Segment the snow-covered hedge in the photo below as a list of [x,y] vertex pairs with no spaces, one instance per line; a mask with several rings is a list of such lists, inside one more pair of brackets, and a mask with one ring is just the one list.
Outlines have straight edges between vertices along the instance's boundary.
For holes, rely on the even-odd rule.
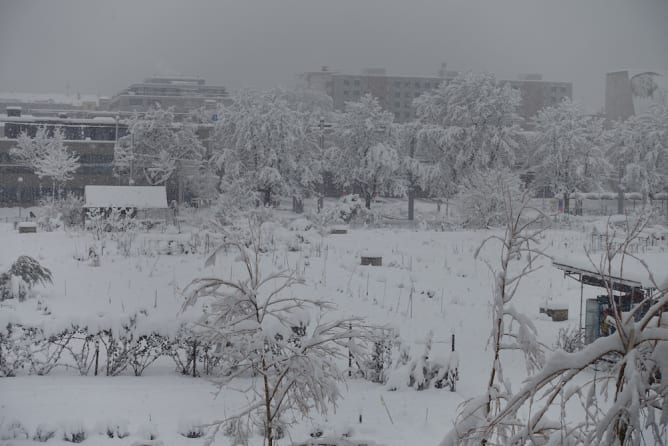
[[168,357],[174,360],[178,372],[185,374],[210,373],[220,360],[213,353],[213,346],[203,341],[186,325],[182,325],[174,332],[160,332],[149,322],[147,313],[141,312],[133,315],[118,324],[100,325],[71,323],[56,330],[45,331],[41,326],[28,326],[11,322],[0,329],[0,377],[12,377],[23,371],[33,375],[46,375],[58,366],[74,370],[81,375],[89,375],[95,363],[99,363],[98,373],[113,376],[131,370],[135,376],[141,376],[148,367],[161,357]]

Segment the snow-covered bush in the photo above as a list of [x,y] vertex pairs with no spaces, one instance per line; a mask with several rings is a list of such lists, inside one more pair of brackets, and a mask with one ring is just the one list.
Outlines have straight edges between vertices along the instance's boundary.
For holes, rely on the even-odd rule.
[[23,255],[17,258],[8,271],[4,273],[0,273],[0,301],[12,298],[16,298],[19,300],[23,300],[28,297],[32,288],[37,284],[45,285],[52,282],[52,275],[50,270],[31,257]]
[[581,349],[584,345],[584,331],[576,327],[571,327],[569,328],[560,328],[557,337],[555,348],[562,350],[568,353],[572,353]]
[[111,420],[108,420],[97,425],[95,430],[100,434],[105,435],[109,438],[116,438],[121,439],[129,436],[129,422],[125,419],[115,419]]
[[22,326],[9,323],[4,330],[0,331],[0,377],[14,377],[19,370],[24,368],[30,362],[30,348],[31,340],[27,338]]
[[178,424],[178,428],[177,430],[180,435],[187,438],[199,438],[203,436],[205,432],[202,422],[195,420],[190,419],[186,420],[180,420]]
[[88,434],[86,428],[81,420],[72,420],[65,422],[61,423],[61,427],[62,439],[67,442],[76,443],[81,443],[87,438]]
[[55,437],[57,432],[57,428],[47,423],[40,423],[36,428],[34,434],[32,438],[34,442],[46,442]]
[[392,354],[394,349],[398,348],[400,343],[397,332],[393,330],[379,330],[372,345],[369,360],[366,364],[364,374],[365,378],[374,383],[384,384],[387,382],[392,365]]
[[6,441],[13,440],[26,440],[30,437],[28,431],[21,422],[17,420],[13,420],[13,421],[0,425],[0,440]]
[[41,327],[23,327],[24,335],[30,339],[29,363],[30,363],[29,374],[45,375],[59,365],[61,357],[66,350],[70,347],[70,341],[74,338],[74,333],[68,329],[63,330],[51,336],[46,335]]
[[55,229],[61,225],[68,227],[78,226],[82,225],[84,212],[83,205],[83,199],[77,195],[72,193],[68,193],[64,198],[56,199],[41,199],[39,203],[40,208],[36,211],[39,225],[48,231]]
[[[176,333],[171,339],[167,346],[166,354],[174,361],[178,372],[184,375],[190,374],[194,372],[197,375],[203,372],[208,375],[218,364],[220,360],[228,360],[231,358],[227,355],[216,355],[214,350],[221,350],[220,347],[214,349],[212,345],[199,337],[188,324],[181,324]],[[196,362],[194,369],[193,367],[193,358]],[[202,367],[197,367],[198,362]]]
[[343,223],[362,224],[369,224],[374,222],[376,218],[376,214],[365,207],[364,202],[357,194],[350,194],[340,198],[333,206],[329,206],[324,208],[319,219],[326,224],[339,224]]
[[431,387],[439,389],[447,387],[451,390],[454,390],[458,376],[458,357],[455,351],[447,358],[435,359],[432,354],[433,334],[430,330],[425,340],[422,352],[416,355],[404,347],[400,346],[395,367],[390,373],[386,384],[387,390],[397,390],[403,388],[413,388],[417,390],[424,390]]
[[168,338],[154,332],[149,334],[139,336],[133,341],[134,345],[131,349],[130,358],[130,364],[135,376],[141,376],[146,368],[170,350],[170,342]]
[[485,228],[501,224],[505,221],[504,191],[507,187],[513,197],[520,196],[520,178],[508,169],[489,170],[473,171],[469,177],[462,182],[458,198],[465,227],[474,228]]
[[107,376],[117,376],[130,366],[136,376],[140,376],[147,367],[168,351],[170,343],[167,338],[154,332],[145,334],[138,331],[138,324],[149,316],[145,310],[131,315],[121,323],[119,329],[107,328],[98,333],[98,338],[105,348],[106,358],[105,368]]
[[138,427],[136,435],[142,439],[152,441],[158,439],[159,434],[157,426],[153,423],[145,423]]

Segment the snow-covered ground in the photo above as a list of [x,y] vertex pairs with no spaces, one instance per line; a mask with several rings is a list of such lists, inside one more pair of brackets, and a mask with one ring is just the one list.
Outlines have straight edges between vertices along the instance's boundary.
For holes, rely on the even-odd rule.
[[[336,434],[352,428],[356,438],[371,439],[382,445],[437,444],[453,423],[459,403],[484,392],[492,359],[488,346],[492,276],[484,260],[498,265],[498,253],[491,244],[476,261],[473,254],[483,239],[495,231],[439,231],[425,228],[352,228],[345,234],[323,236],[314,229],[295,231],[300,222],[287,222],[295,217],[279,211],[275,213],[277,238],[293,244],[297,233],[305,239],[294,252],[278,250],[267,254],[278,268],[289,265],[305,273],[307,293],[335,302],[344,316],[364,316],[371,322],[398,327],[401,338],[418,351],[430,330],[434,333],[434,355],[448,355],[453,334],[460,357],[459,380],[455,393],[445,389],[388,391],[381,385],[358,379],[348,380],[339,406],[325,417],[313,414],[313,420],[302,420],[279,445],[305,439],[313,425],[325,426],[325,434]],[[173,231],[141,233],[133,241],[129,257],[117,251],[115,241],[107,239],[99,267],[87,260],[89,247],[101,245],[90,233],[58,231],[19,235],[12,225],[1,221],[17,210],[0,210],[0,272],[6,270],[19,255],[30,255],[52,270],[54,284],[37,289],[37,296],[20,303],[14,299],[0,302],[0,327],[12,322],[41,326],[49,333],[74,323],[92,326],[117,326],[132,314],[144,309],[148,326],[169,332],[196,316],[198,308],[181,314],[182,289],[194,278],[217,273],[226,277],[236,273],[229,255],[212,266],[203,266],[216,238],[186,224],[179,235]],[[161,358],[137,378],[128,369],[123,376],[79,376],[73,369],[57,368],[46,376],[29,376],[24,372],[13,378],[0,378],[0,425],[19,420],[32,436],[39,424],[58,426],[81,421],[90,435],[84,444],[130,444],[140,438],[139,432],[151,424],[166,445],[201,444],[178,433],[184,423],[201,424],[232,414],[246,402],[244,394],[228,388],[214,398],[215,387],[205,379],[180,375],[169,358]],[[525,279],[515,299],[515,307],[533,319],[541,342],[553,347],[560,329],[577,326],[580,308],[580,284],[553,267],[549,259],[540,259],[541,268]],[[583,247],[592,243],[591,229],[602,222],[575,219],[570,229],[550,229],[543,234],[542,248],[552,256],[563,258],[583,255]],[[504,372],[516,388],[527,375],[521,355],[504,352]],[[96,433],[99,425],[125,419],[130,436],[118,441]],[[554,322],[538,309],[549,302],[569,307],[568,321]],[[653,246],[639,248],[654,264],[667,260],[665,242],[659,241]],[[360,256],[366,253],[382,256],[383,267],[360,266]],[[197,247],[197,253],[180,254],[169,250],[168,240]],[[386,202],[387,214],[398,215],[405,210]],[[595,297],[601,290],[585,286],[584,297]],[[419,203],[418,210],[433,212],[434,203]],[[219,435],[215,444],[227,445],[229,440]],[[33,444],[29,441],[7,440],[7,444]],[[68,444],[56,437],[47,444]],[[255,444],[262,444],[260,435],[255,437]]]

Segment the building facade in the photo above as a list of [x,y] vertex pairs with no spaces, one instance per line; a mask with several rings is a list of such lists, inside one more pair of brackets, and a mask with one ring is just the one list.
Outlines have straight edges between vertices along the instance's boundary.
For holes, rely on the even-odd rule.
[[143,112],[158,105],[164,108],[173,107],[176,113],[185,113],[200,108],[215,109],[218,104],[226,102],[228,98],[228,93],[224,86],[217,86],[207,85],[203,78],[183,78],[154,77],[145,79],[142,83],[134,84],[125,89],[108,99],[100,99],[100,109],[112,111],[129,112]]
[[[329,70],[328,66],[318,71],[305,73],[300,76],[304,87],[324,92],[332,98],[335,110],[343,110],[346,102],[359,100],[364,94],[371,94],[376,97],[382,107],[393,113],[397,122],[406,122],[415,119],[415,108],[412,101],[425,92],[436,89],[443,82],[447,82],[457,76],[459,72],[446,70],[444,63],[436,76],[388,76],[384,69],[369,69],[358,75],[345,74]],[[545,106],[554,106],[565,98],[572,98],[572,83],[544,81],[539,74],[523,75],[515,80],[501,80],[500,83],[508,83],[511,87],[520,91],[522,99],[518,113],[526,122]]]

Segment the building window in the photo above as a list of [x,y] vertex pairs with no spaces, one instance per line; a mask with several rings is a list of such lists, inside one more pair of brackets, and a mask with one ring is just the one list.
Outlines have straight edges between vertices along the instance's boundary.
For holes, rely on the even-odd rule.
[[401,82],[396,80],[394,81],[394,85],[395,87],[399,87],[401,86]]
[[416,91],[414,94],[414,97],[419,97],[420,95],[420,93]]
[[345,97],[349,96],[349,92],[348,90],[344,90],[343,92],[344,96],[347,96]]
[[346,78],[343,82],[344,85],[348,86],[349,84],[349,80],[347,79]]
[[406,81],[404,84],[405,87],[410,87],[411,84],[410,81]]
[[420,82],[419,81],[415,81],[415,87],[419,89],[421,86]]
[[397,92],[394,93],[394,96],[398,98],[399,96],[400,98],[401,93],[397,91]]
[[361,93],[359,90],[355,90],[353,94],[358,97],[362,94]]
[[359,79],[355,79],[354,81],[354,85],[358,86],[360,85],[360,81]]
[[394,104],[394,108],[396,109],[400,108],[400,103],[397,101],[395,101]]
[[410,112],[406,111],[405,113],[404,111],[404,117],[407,119],[411,118],[410,117]]

